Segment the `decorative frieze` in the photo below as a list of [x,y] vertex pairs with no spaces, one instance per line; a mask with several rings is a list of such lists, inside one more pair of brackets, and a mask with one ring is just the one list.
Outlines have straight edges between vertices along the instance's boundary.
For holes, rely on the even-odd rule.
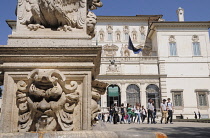
[[115,45],[110,45],[106,44],[108,45],[103,46],[103,53],[104,51],[103,55],[108,57],[112,57],[116,56],[116,52],[117,52],[119,47]]

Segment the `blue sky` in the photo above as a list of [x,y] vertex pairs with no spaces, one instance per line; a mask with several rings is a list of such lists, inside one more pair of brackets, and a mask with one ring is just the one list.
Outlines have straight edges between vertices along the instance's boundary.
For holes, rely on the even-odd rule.
[[[95,14],[98,15],[111,16],[115,15],[124,16],[134,16],[138,14],[145,15],[153,15],[162,14],[164,19],[167,21],[177,21],[176,11],[178,7],[180,7],[184,8],[185,12],[185,21],[210,21],[210,0],[100,0],[103,2],[104,6],[94,11]],[[1,0],[0,9],[0,45],[6,45],[7,41],[7,37],[10,33],[11,35],[11,30],[6,23],[5,20],[9,19],[14,20],[16,20],[15,11],[17,0]]]

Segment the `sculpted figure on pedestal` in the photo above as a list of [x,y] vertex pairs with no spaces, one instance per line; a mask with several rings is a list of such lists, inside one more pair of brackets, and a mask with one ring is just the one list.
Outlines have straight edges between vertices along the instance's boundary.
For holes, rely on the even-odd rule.
[[110,60],[110,63],[108,67],[107,68],[107,72],[119,72],[117,65],[115,64],[115,60]]
[[79,97],[79,92],[76,91],[78,86],[77,81],[71,81],[69,85],[65,83],[65,77],[58,70],[48,69],[38,69],[31,72],[29,76],[27,81],[21,81],[23,80],[17,82],[17,93],[16,91],[17,99],[17,105],[19,109],[19,117],[18,128],[19,132],[40,131],[57,131],[61,130],[66,131],[73,130],[74,126],[73,117],[74,119],[74,108],[78,105]]
[[[34,30],[48,28],[56,29],[59,31],[63,30],[64,31],[70,31],[73,29],[71,28],[83,29],[85,24],[85,20],[87,20],[87,28],[88,30],[90,35],[92,36],[92,31],[89,31],[90,30],[95,27],[96,21],[96,16],[91,12],[87,11],[88,9],[93,10],[97,8],[98,7],[102,7],[103,3],[98,0],[87,0],[18,0],[18,18],[21,24],[26,25],[30,30]],[[90,28],[90,24],[91,22],[93,26],[95,26]]]

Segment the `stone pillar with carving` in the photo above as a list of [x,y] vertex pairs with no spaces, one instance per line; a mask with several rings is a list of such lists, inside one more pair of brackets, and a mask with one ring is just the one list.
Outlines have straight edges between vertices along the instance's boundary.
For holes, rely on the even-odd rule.
[[95,78],[99,74],[101,55],[101,46],[91,46],[91,38],[94,37],[94,30],[96,22],[96,17],[94,13],[90,11],[102,6],[101,0],[75,0],[71,1],[65,0],[60,1],[40,0],[35,0],[31,1],[25,0],[18,0],[17,11],[17,21],[7,21],[13,32],[9,36],[8,45],[0,46],[0,72],[4,72],[4,86],[2,112],[1,117],[0,132],[5,133],[41,131],[54,131],[91,130],[97,113],[100,109],[97,103],[100,99],[100,95],[105,93],[106,83],[96,81]]

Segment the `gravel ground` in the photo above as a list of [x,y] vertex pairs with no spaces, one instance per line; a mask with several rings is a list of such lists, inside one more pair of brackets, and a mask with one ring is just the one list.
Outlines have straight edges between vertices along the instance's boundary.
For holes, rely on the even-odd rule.
[[183,122],[175,122],[172,124],[159,124],[161,123],[153,124],[113,124],[100,122],[95,126],[95,130],[96,129],[111,131],[126,131],[151,132],[160,132],[164,133],[170,138],[210,138],[210,123],[201,123]]

